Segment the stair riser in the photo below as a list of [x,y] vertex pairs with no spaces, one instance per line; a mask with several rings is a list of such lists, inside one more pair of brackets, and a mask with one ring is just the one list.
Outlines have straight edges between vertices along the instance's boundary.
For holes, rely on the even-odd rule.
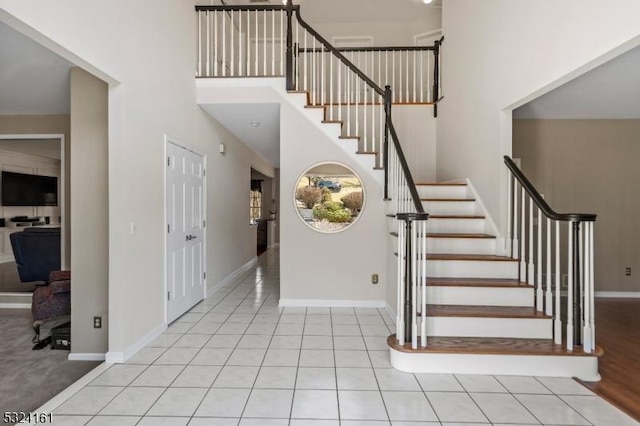
[[471,215],[476,214],[476,203],[473,201],[423,201],[422,203],[425,211],[432,215]]
[[510,355],[465,354],[401,352],[390,348],[390,362],[393,367],[401,371],[413,373],[479,374],[484,375],[546,376],[551,377],[576,377],[585,381],[600,381],[598,370],[598,358],[594,356],[573,357],[569,356],[546,356]]
[[484,337],[511,338],[529,338],[552,339],[552,320],[545,318],[538,318],[534,319],[526,318],[489,318],[467,317],[427,317],[427,336]]
[[467,186],[460,185],[458,186],[451,186],[431,185],[427,186],[421,185],[417,186],[418,193],[421,198],[466,198],[468,195]]
[[431,233],[485,233],[485,219],[441,219],[435,218],[433,219],[429,219],[427,223],[427,231]]
[[494,287],[464,287],[442,286],[429,286],[427,290],[427,303],[437,305],[453,305],[494,306],[534,307],[534,291],[533,287],[520,287],[516,288]]
[[518,263],[507,261],[479,261],[457,260],[429,260],[427,263],[428,276],[434,277],[459,278],[503,278],[516,279],[518,276]]
[[427,238],[427,249],[429,253],[471,254],[495,254],[496,246],[496,240],[487,238]]

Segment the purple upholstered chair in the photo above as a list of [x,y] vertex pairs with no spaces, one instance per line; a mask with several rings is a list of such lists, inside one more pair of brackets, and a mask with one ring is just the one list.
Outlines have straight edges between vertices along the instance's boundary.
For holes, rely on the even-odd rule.
[[32,311],[34,320],[33,325],[36,334],[33,340],[34,343],[39,344],[40,326],[50,320],[59,317],[69,315],[71,311],[70,296],[70,283],[71,275],[70,271],[53,271],[49,273],[48,285],[39,287],[34,290],[32,300]]

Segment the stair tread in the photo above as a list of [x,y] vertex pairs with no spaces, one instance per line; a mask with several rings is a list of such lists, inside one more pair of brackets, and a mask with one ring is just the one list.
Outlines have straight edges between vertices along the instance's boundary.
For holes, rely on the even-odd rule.
[[325,124],[343,124],[343,121],[341,120],[323,120],[322,123]]
[[316,105],[310,104],[312,105],[305,105],[304,108],[320,108],[324,109],[325,107],[321,105]]
[[476,200],[472,198],[421,198],[421,201],[432,202],[475,202]]
[[551,317],[542,312],[537,311],[535,307],[492,306],[456,305],[427,305],[427,316],[444,317],[465,317],[488,318],[514,318],[549,319]]
[[441,183],[433,182],[423,182],[419,183],[415,183],[416,186],[466,186],[468,185],[464,182],[452,182],[444,183],[446,182]]
[[517,279],[482,278],[477,278],[427,277],[427,285],[430,286],[457,287],[486,287],[519,288],[534,288],[527,283],[522,282]]
[[481,233],[427,233],[427,238],[461,238],[484,239],[495,239],[496,237],[492,235]]
[[427,341],[428,346],[424,348],[412,349],[410,343],[401,346],[397,343],[396,334],[391,334],[386,341],[390,347],[401,352],[480,354],[507,355],[568,356],[601,356],[604,352],[600,347],[596,347],[594,353],[585,353],[580,346],[571,351],[567,350],[565,346],[555,344],[553,340],[543,339],[499,338],[469,337],[429,337]]
[[[470,239],[495,239],[496,237],[492,235],[481,233],[427,233],[427,238],[447,238]],[[399,233],[395,232],[390,232],[390,235],[397,237]]]
[[429,219],[485,219],[485,215],[445,215],[439,214],[441,215],[434,215],[429,215]]
[[372,155],[370,154],[377,155],[380,153],[376,151],[356,151],[356,154],[367,154]]
[[510,262],[517,262],[517,260],[510,257],[504,256],[491,255],[479,254],[461,254],[439,253],[427,253],[427,260],[451,260],[455,261],[457,260],[480,261],[487,261]]
[[342,135],[337,138],[342,139],[358,139],[358,140],[362,138],[359,136],[342,136]]

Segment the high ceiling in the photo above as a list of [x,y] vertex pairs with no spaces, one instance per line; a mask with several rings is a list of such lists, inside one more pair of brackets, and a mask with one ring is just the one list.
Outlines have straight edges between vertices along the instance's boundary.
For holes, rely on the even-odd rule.
[[[517,109],[513,115],[517,118],[640,118],[640,52],[640,48],[636,48]],[[69,114],[69,68],[74,65],[0,22],[0,114]],[[314,22],[395,22],[399,24],[415,20],[417,15],[425,12],[425,5],[419,0],[295,0],[303,5],[305,17]],[[238,137],[274,164],[278,166],[278,108],[274,105],[253,107],[244,105],[241,111],[231,105],[228,109],[214,108],[209,112]],[[219,0],[196,0],[197,5],[221,4]],[[248,3],[247,0],[240,1],[226,0],[226,4]],[[251,128],[250,121],[261,122],[260,128]],[[281,4],[281,0],[268,0],[273,4]],[[435,1],[435,7],[442,3]]]

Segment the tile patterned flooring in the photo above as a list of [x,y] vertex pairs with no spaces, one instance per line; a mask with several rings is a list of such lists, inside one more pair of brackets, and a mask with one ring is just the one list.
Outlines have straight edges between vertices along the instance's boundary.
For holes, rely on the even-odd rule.
[[259,258],[258,265],[192,309],[169,327],[167,331],[125,363],[113,365],[53,411],[54,425],[114,425],[195,426],[208,425],[271,426],[442,425],[446,426],[511,425],[637,425],[635,421],[571,379],[558,378],[402,373],[389,366],[386,338],[393,330],[393,321],[383,310],[354,308],[279,308],[279,252],[270,250]]

